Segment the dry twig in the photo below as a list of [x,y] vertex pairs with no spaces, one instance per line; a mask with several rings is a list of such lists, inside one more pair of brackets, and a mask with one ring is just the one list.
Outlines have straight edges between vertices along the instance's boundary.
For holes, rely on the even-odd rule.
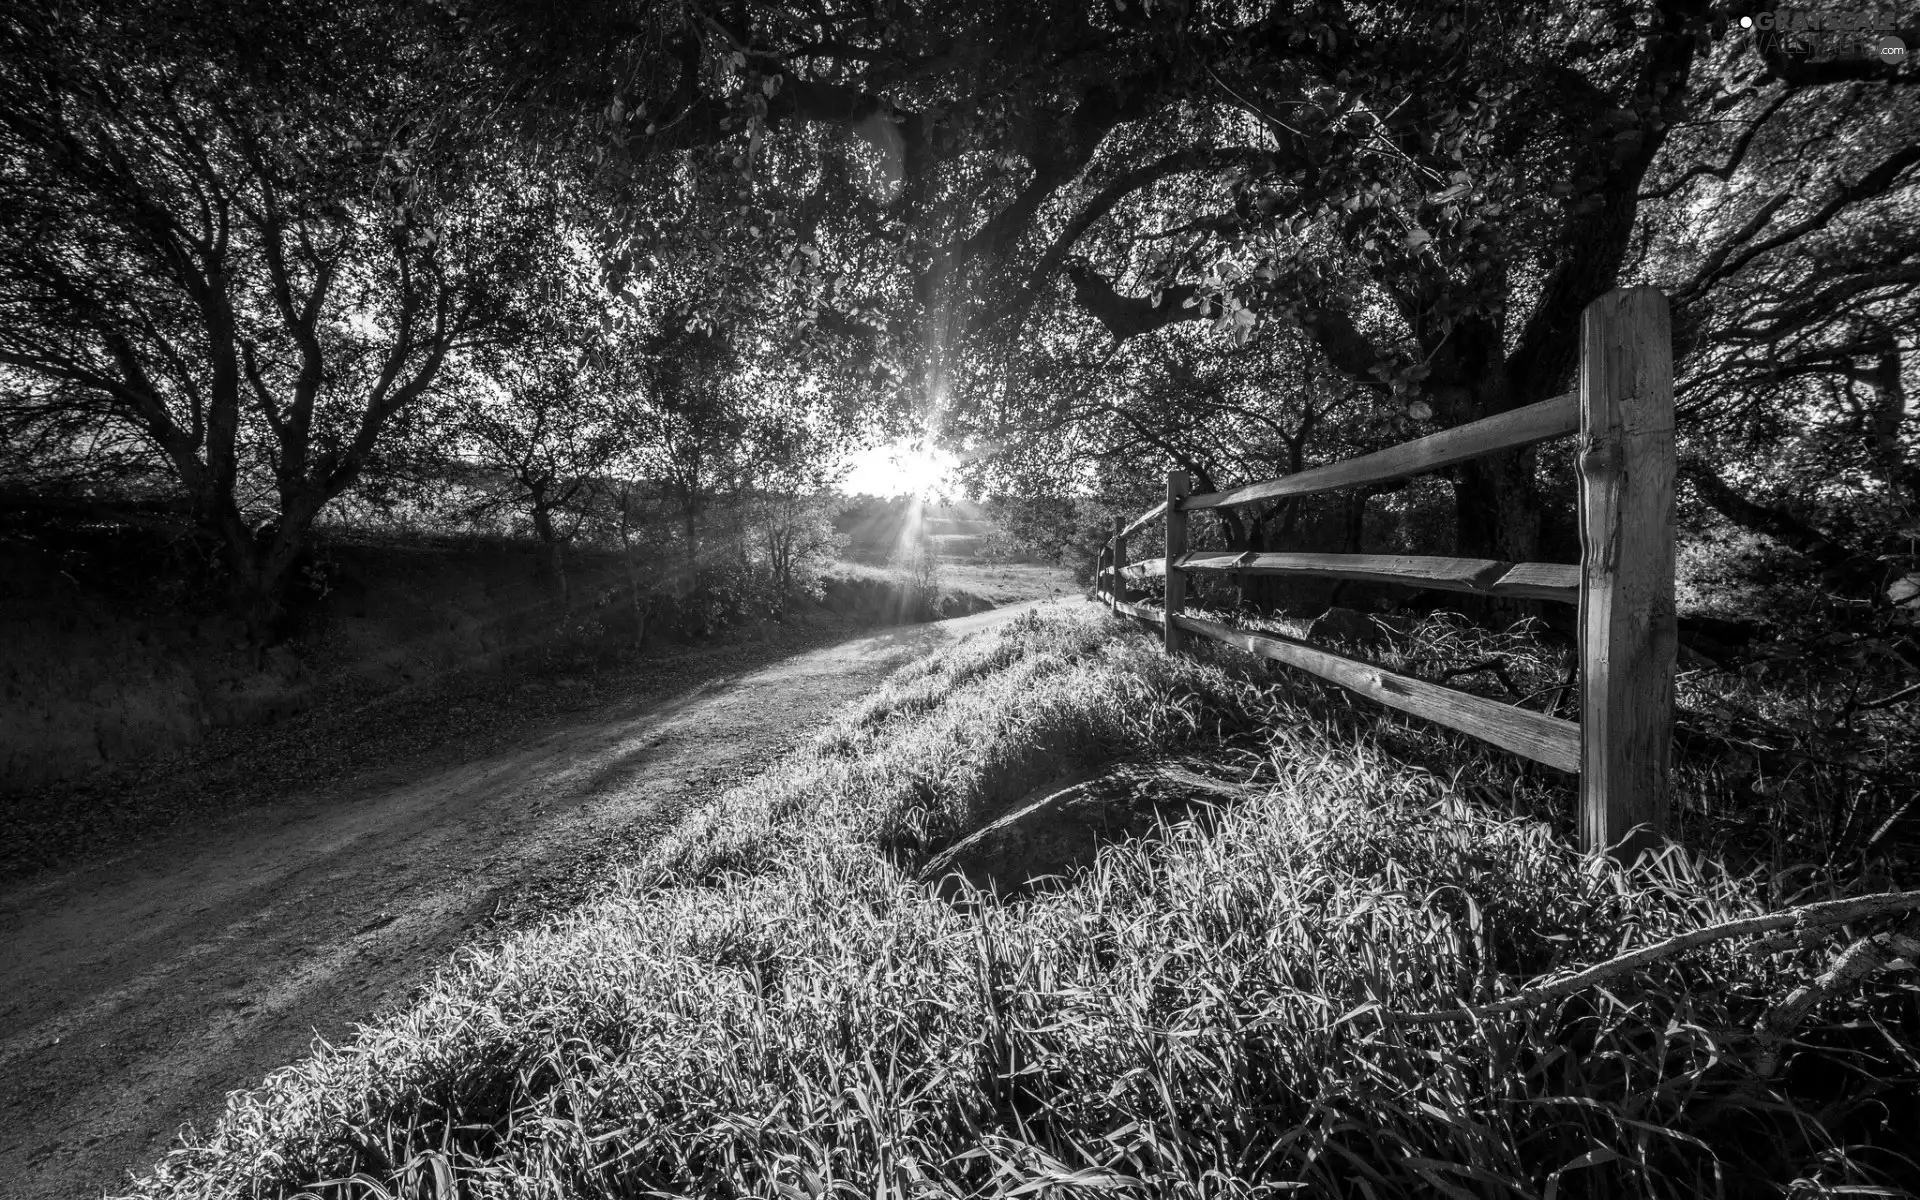
[[1573,994],[1624,973],[1696,947],[1731,938],[1788,930],[1799,931],[1833,926],[1869,917],[1920,910],[1920,891],[1906,891],[1819,902],[1792,909],[1722,923],[1678,935],[1550,982],[1530,984],[1514,996],[1483,1006],[1466,1006],[1456,1009],[1398,1015],[1390,1018],[1406,1024],[1432,1024],[1510,1014],[1549,1000]]
[[1767,1012],[1753,1029],[1760,1047],[1755,1066],[1756,1076],[1769,1079],[1779,1068],[1783,1044],[1808,1013],[1833,994],[1887,966],[1892,957],[1906,958],[1911,965],[1920,954],[1920,922],[1910,921],[1902,929],[1875,937],[1864,937],[1851,944],[1815,982],[1799,987]]

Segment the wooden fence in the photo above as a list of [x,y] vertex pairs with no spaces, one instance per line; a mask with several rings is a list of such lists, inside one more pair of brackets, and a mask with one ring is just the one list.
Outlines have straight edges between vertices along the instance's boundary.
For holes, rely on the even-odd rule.
[[[1166,651],[1177,652],[1187,636],[1207,637],[1312,673],[1386,705],[1464,732],[1578,777],[1582,847],[1629,855],[1664,833],[1668,795],[1677,626],[1674,596],[1674,447],[1669,314],[1661,292],[1643,287],[1608,292],[1584,311],[1577,391],[1349,460],[1220,492],[1192,495],[1185,471],[1168,471],[1166,501],[1117,529],[1100,556],[1095,586],[1114,609],[1160,626]],[[1578,605],[1581,719],[1576,723],[1414,678],[1293,639],[1245,633],[1183,613],[1189,573],[1313,575]],[[1493,453],[1577,433],[1581,563],[1528,563],[1404,555],[1187,552],[1187,524],[1191,512],[1289,496],[1304,496],[1427,473]],[[1161,610],[1125,601],[1125,578],[1155,575],[1165,578],[1165,604]],[[1164,517],[1164,543],[1160,557],[1129,563],[1127,538]]]

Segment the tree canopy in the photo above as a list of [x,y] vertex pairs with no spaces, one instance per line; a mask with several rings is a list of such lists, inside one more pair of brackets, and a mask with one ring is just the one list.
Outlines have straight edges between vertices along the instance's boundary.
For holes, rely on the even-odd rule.
[[[1914,68],[1866,56],[1857,37],[1809,48],[1738,24],[1745,9],[1687,2],[1569,7],[1545,3],[1245,6],[1099,3],[714,4],[658,8],[603,46],[649,64],[592,88],[571,57],[522,63],[523,95],[549,98],[607,168],[615,219],[646,210],[648,189],[696,164],[732,183],[731,236],[777,257],[808,251],[809,317],[899,373],[904,400],[979,449],[1047,426],[1076,387],[1057,375],[1064,342],[1096,373],[1152,359],[1178,327],[1206,325],[1224,355],[1269,326],[1293,331],[1368,398],[1366,418],[1383,434],[1463,423],[1567,390],[1585,304],[1618,283],[1656,282],[1673,298],[1688,416],[1712,411],[1706,393],[1759,372],[1866,379],[1871,329],[1903,329],[1913,293]],[[1510,558],[1537,557],[1555,529],[1531,450],[1454,471],[1460,549]],[[607,33],[618,5],[541,21],[547,44]],[[657,228],[645,217],[619,231],[642,242]]]
[[[626,349],[652,381],[651,459],[662,478],[708,479],[706,442],[740,448],[749,424],[883,435],[931,431],[959,451],[978,487],[1031,493],[1113,490],[1171,461],[1225,487],[1513,409],[1570,388],[1583,308],[1617,284],[1656,283],[1673,303],[1686,475],[1697,500],[1733,524],[1791,546],[1860,595],[1907,569],[1917,467],[1906,401],[1916,281],[1914,65],[1867,55],[1857,35],[1785,36],[1739,21],[1753,6],[1669,0],[1570,7],[1545,1],[1246,5],[1208,0],[692,0],[551,5],[502,0],[319,10],[154,1],[105,16],[43,7],[6,22],[5,281],[9,443],[44,467],[80,443],[89,462],[129,438],[150,448],[203,513],[256,461],[291,529],[368,471],[391,424],[434,389],[445,363],[524,336],[511,293],[558,237],[598,261],[588,304],[633,327]],[[1571,488],[1552,456],[1524,448],[1451,469],[1453,549],[1514,560],[1569,557]],[[1276,508],[1227,531],[1245,545],[1282,536],[1294,514]]]

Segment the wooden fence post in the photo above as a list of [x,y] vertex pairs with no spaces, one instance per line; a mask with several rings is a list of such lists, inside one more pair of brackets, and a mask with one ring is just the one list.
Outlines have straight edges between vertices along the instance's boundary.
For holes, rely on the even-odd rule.
[[1125,585],[1123,572],[1127,562],[1125,530],[1128,522],[1124,516],[1114,517],[1114,533],[1112,543],[1112,552],[1115,575],[1113,593],[1115,609],[1125,600]]
[[1579,625],[1582,660],[1580,827],[1583,850],[1613,849],[1625,861],[1660,841],[1667,816],[1676,648],[1674,493],[1675,461],[1670,321],[1666,298],[1652,286],[1613,290],[1587,306],[1583,319],[1579,388],[1581,419],[1579,467],[1582,564]]
[[1184,572],[1176,568],[1175,561],[1187,552],[1188,514],[1178,508],[1178,503],[1191,492],[1188,472],[1181,470],[1169,470],[1167,477],[1166,498],[1164,564],[1165,594],[1163,625],[1163,649],[1170,654],[1181,649],[1181,632],[1174,623],[1174,618],[1184,607],[1187,580]]

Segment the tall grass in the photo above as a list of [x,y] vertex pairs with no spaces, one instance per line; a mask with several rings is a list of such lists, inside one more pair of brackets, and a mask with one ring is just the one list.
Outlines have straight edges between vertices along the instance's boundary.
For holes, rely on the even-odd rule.
[[[1412,766],[1380,741],[1400,726],[1357,721],[1321,690],[1277,680],[1221,651],[1171,660],[1109,620],[1030,616],[908,668],[803,754],[688,821],[596,905],[448,968],[412,1010],[236,1095],[211,1138],[175,1151],[139,1189],[141,1196],[534,1196],[1003,1197],[1101,1192],[1158,1196],[1523,1197],[1820,1195],[1914,1179],[1899,1136],[1914,1131],[1913,998],[1885,981],[1834,1006],[1780,1076],[1762,1081],[1745,1069],[1746,1033],[1765,1004],[1815,968],[1814,949],[1757,958],[1710,946],[1511,1020],[1451,1026],[1403,1025],[1392,1014],[1493,998],[1538,973],[1765,906],[1760,884],[1677,850],[1628,870],[1577,857],[1543,823],[1490,810],[1467,795],[1551,795],[1555,783],[1457,743],[1447,771]],[[1233,757],[1246,798],[1102,850],[1090,868],[1015,901],[962,889],[957,906],[913,878],[914,867],[996,805],[1043,781],[1112,755]]]

